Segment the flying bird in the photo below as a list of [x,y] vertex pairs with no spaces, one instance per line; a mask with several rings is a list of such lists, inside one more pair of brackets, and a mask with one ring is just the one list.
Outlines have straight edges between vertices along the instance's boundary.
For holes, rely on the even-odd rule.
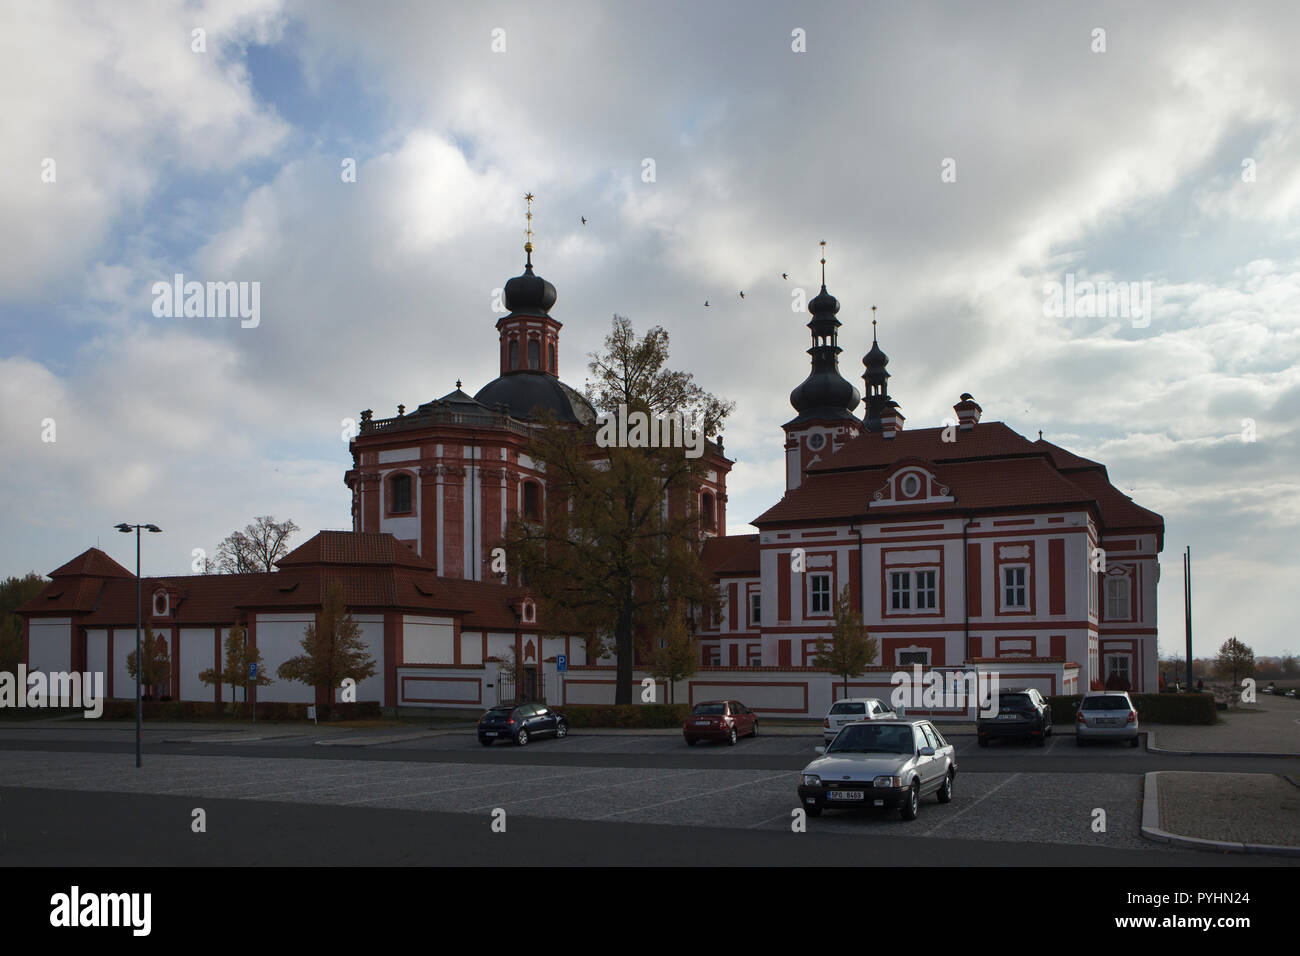
[[742,289],[739,293],[740,298],[743,299],[745,298],[745,294],[743,290]]
[[710,307],[710,304],[708,300],[706,300],[704,304],[705,307]]
[[586,225],[587,223],[585,216],[584,217],[580,217],[580,220],[583,225]]
[[788,278],[788,274],[783,272],[782,275],[783,280],[789,279]]

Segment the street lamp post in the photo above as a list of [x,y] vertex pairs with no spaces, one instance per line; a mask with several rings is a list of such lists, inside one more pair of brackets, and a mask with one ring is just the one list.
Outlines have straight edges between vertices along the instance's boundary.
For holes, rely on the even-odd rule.
[[129,533],[134,529],[137,539],[137,578],[136,652],[136,767],[140,769],[142,761],[141,749],[142,723],[141,677],[143,666],[141,646],[142,591],[140,571],[140,532],[142,528],[152,533],[159,533],[163,530],[152,524],[140,524],[132,525],[120,522],[115,528],[123,533]]

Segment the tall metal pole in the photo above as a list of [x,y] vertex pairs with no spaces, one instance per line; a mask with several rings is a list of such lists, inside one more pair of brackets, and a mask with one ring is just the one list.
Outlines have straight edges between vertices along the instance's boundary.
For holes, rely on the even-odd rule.
[[141,570],[141,545],[140,541],[141,527],[137,524],[135,528],[137,539],[137,608],[136,647],[136,767],[140,769],[142,759],[141,752],[142,722],[141,679],[142,666],[141,639],[141,606],[142,592],[140,574]]
[[1187,546],[1184,557],[1185,599],[1185,618],[1186,652],[1187,662],[1186,666],[1187,682],[1189,693],[1194,685],[1193,672],[1191,595],[1190,546]]

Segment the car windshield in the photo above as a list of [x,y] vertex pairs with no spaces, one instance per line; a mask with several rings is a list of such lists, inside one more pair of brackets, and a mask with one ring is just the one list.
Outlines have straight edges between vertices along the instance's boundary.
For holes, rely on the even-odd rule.
[[1082,710],[1130,710],[1129,702],[1125,697],[1119,696],[1099,696],[1085,698],[1082,703]]
[[865,704],[861,702],[837,702],[831,707],[830,715],[841,715],[852,714],[861,715],[866,713]]
[[492,708],[486,716],[492,719],[499,719],[508,718],[512,712],[512,708]]
[[843,729],[836,737],[827,750],[827,753],[880,753],[911,754],[913,750],[913,733],[910,725],[885,725],[877,724],[852,725]]
[[725,705],[722,703],[703,703],[695,706],[691,714],[698,715],[721,715],[725,713]]

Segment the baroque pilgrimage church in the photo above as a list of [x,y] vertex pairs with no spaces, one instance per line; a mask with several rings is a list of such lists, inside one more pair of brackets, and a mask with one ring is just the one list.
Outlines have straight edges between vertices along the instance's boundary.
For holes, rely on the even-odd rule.
[[[846,587],[880,649],[876,664],[847,688],[851,695],[889,696],[891,673],[916,664],[943,672],[997,671],[1004,686],[1034,686],[1049,694],[1070,693],[1116,677],[1138,691],[1156,691],[1156,592],[1164,520],[1113,488],[1103,465],[982,418],[982,407],[967,393],[954,406],[955,422],[905,430],[903,411],[888,395],[889,360],[874,339],[863,361],[865,397],[839,372],[839,302],[827,289],[809,303],[811,372],[789,395],[795,416],[784,424],[785,495],[753,521],[757,534],[726,536],[726,478],[731,465],[720,441],[705,443],[705,477],[697,490],[704,561],[722,596],[722,613],[698,631],[702,669],[675,689],[676,701],[737,697],[759,713],[820,716],[845,692],[844,681],[810,667],[817,639],[831,633],[835,597]],[[579,637],[547,635],[527,589],[502,583],[489,558],[513,518],[541,513],[547,478],[524,451],[531,425],[546,411],[577,427],[595,423],[593,407],[560,377],[560,331],[554,285],[534,273],[529,242],[525,270],[504,285],[505,315],[497,320],[500,375],[471,395],[460,389],[385,419],[364,410],[344,480],[351,492],[352,531],[321,531],[283,558],[272,573],[151,577],[143,580],[144,621],[168,648],[172,681],[157,693],[184,700],[221,700],[230,688],[203,685],[199,672],[222,664],[223,638],[238,621],[263,655],[266,674],[296,653],[330,583],[339,582],[378,667],[357,689],[357,699],[391,707],[481,707],[514,694],[555,704],[613,702],[614,661],[587,661]],[[95,547],[50,573],[52,583],[21,609],[28,670],[103,672],[109,697],[134,698],[125,658],[135,647],[135,576]],[[278,681],[254,691],[255,700],[311,702],[317,694],[305,685]],[[496,661],[512,648],[521,664],[520,687],[502,686]]]

